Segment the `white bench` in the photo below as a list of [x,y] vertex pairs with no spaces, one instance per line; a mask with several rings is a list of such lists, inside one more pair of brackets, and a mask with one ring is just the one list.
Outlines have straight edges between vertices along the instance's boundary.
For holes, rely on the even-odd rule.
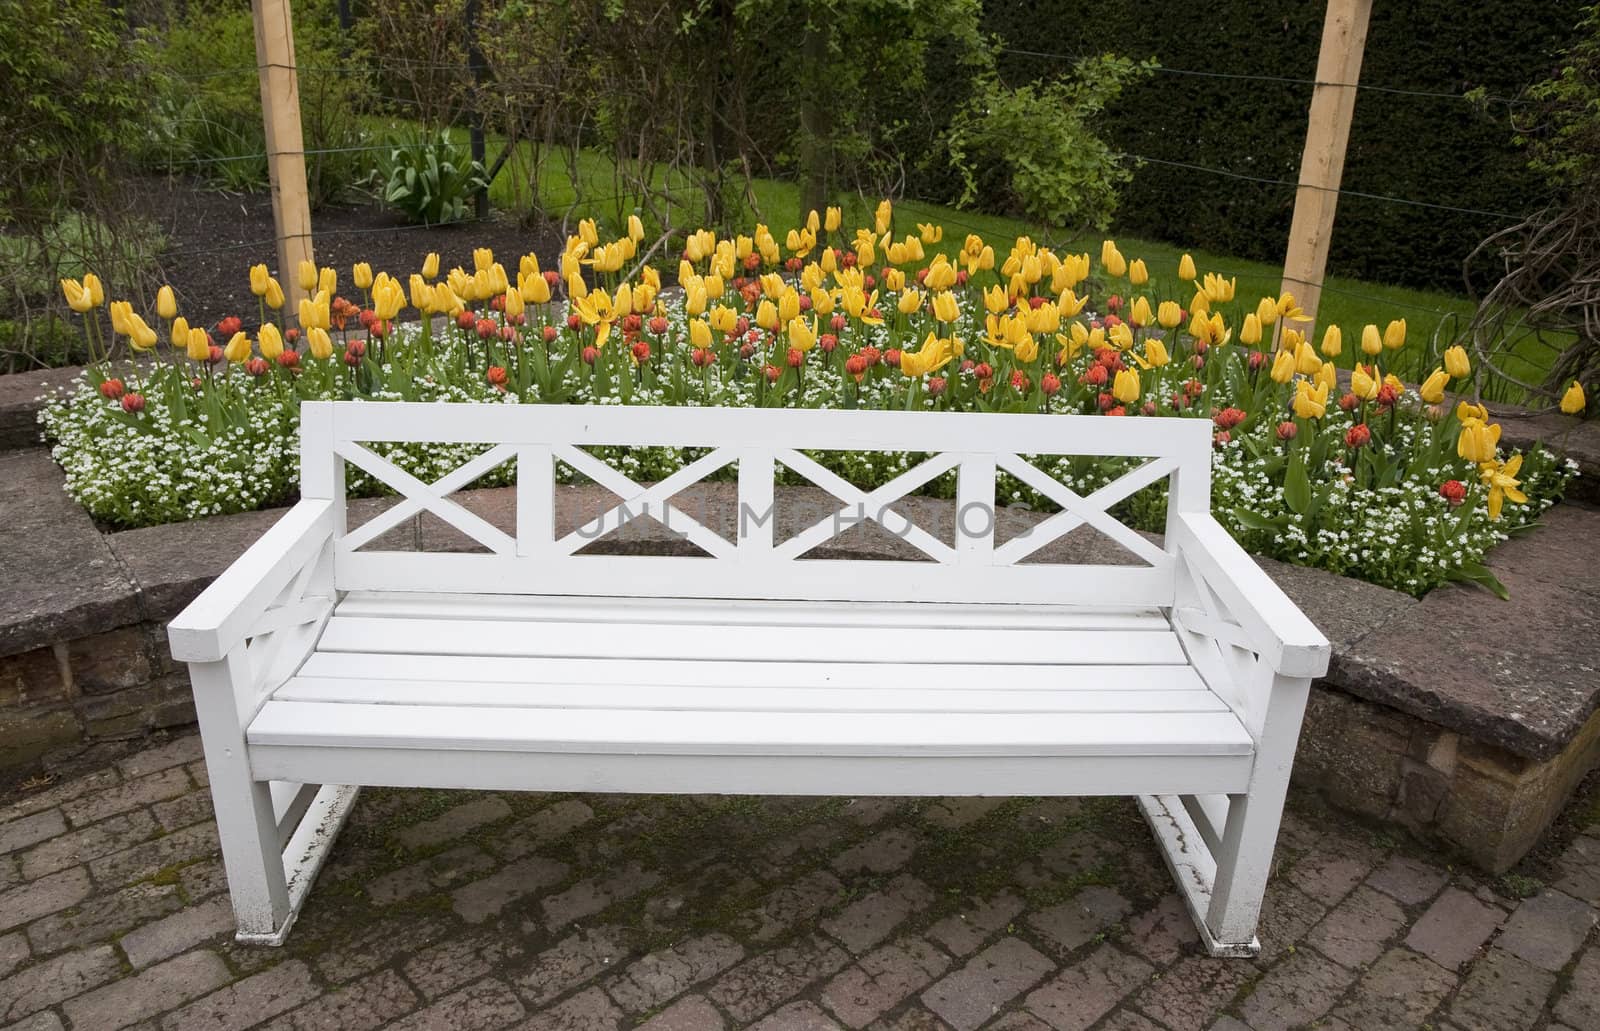
[[[1208,948],[1217,955],[1250,955],[1310,681],[1328,665],[1328,642],[1208,513],[1211,437],[1207,420],[888,412],[308,402],[302,409],[302,498],[169,626],[173,656],[188,661],[240,941],[282,943],[361,785],[509,790],[840,795],[1136,795]],[[950,540],[884,518],[929,561],[799,559],[849,523],[956,469],[958,528]],[[774,541],[774,471],[781,464],[834,495],[847,514]],[[490,450],[433,484],[421,483],[364,445],[392,441],[479,442]],[[589,541],[644,513],[665,520],[706,556],[577,554]],[[797,450],[929,452],[933,456],[879,489],[862,492]],[[597,444],[713,448],[661,483],[640,486],[582,449]],[[735,465],[740,516],[733,541],[666,504],[686,486]],[[1146,457],[1113,484],[1081,497],[1018,456],[1047,454]],[[1024,537],[995,541],[995,472],[1005,470],[1062,506]],[[509,459],[517,464],[515,535],[508,534],[446,497]],[[555,462],[580,470],[626,503],[557,538]],[[380,550],[381,535],[425,509],[484,546],[480,554]],[[1140,565],[1071,565],[1021,561],[1083,523],[1133,552]],[[1109,516],[1106,508],[1161,479],[1171,481],[1164,550]],[[346,462],[392,486],[404,499],[368,523],[346,528]]]

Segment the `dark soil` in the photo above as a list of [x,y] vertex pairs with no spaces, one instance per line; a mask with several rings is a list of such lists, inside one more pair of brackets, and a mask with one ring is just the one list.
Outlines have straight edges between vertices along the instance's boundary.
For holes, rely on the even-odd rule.
[[[249,288],[249,267],[264,262],[284,284],[296,270],[278,270],[270,193],[240,194],[224,192],[195,180],[147,179],[129,184],[140,214],[156,223],[169,243],[161,258],[161,271],[178,296],[180,313],[193,325],[211,325],[227,315],[238,315],[248,327],[255,323],[259,304]],[[360,300],[351,280],[351,266],[361,260],[406,282],[430,251],[440,254],[442,271],[457,265],[471,269],[473,248],[489,246],[514,278],[517,259],[530,251],[537,254],[543,268],[551,268],[562,244],[558,231],[546,224],[524,225],[510,213],[491,214],[490,219],[431,227],[412,226],[394,213],[370,202],[323,208],[311,213],[315,261],[338,270],[340,292],[352,300]]]

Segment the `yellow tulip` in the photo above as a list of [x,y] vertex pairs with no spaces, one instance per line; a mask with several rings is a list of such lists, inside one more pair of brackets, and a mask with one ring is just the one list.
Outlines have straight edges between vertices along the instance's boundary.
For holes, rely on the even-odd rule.
[[840,208],[836,206],[828,206],[825,211],[824,222],[824,227],[827,232],[834,232],[838,230],[841,224],[842,218],[842,213]]
[[110,303],[109,314],[113,333],[126,336],[130,336],[132,332],[132,320],[133,316],[131,303],[124,301],[117,301]]
[[1278,351],[1270,370],[1270,376],[1273,381],[1281,384],[1287,383],[1293,378],[1296,371],[1296,363],[1294,354],[1287,351]]
[[1140,393],[1140,381],[1137,373],[1130,369],[1125,369],[1116,373],[1112,386],[1113,397],[1124,404],[1130,404],[1138,400]]
[[324,291],[331,297],[337,293],[337,271],[331,267],[324,267],[319,270],[316,289],[320,291]]
[[924,244],[931,245],[940,243],[943,238],[943,227],[939,225],[918,223],[919,237]]
[[333,349],[332,343],[327,331],[320,327],[314,327],[307,332],[306,336],[308,352],[315,360],[324,361],[331,357]]
[[440,261],[440,257],[438,253],[434,252],[430,252],[426,256],[422,264],[421,271],[422,276],[426,279],[433,279],[437,277],[439,271]]
[[1383,339],[1384,346],[1392,350],[1398,349],[1404,346],[1406,337],[1406,320],[1402,318],[1390,322],[1384,330]]
[[878,203],[875,213],[875,221],[876,235],[881,236],[889,231],[892,220],[892,207],[890,201],[886,199]]
[[187,348],[189,341],[189,326],[185,318],[179,317],[173,321],[171,329],[171,340],[173,348]]
[[1128,275],[1130,283],[1135,286],[1141,286],[1147,283],[1149,278],[1147,269],[1143,259],[1135,259],[1128,265]]
[[283,339],[276,325],[272,323],[265,323],[258,331],[257,343],[263,357],[270,361],[275,360],[284,348]]
[[827,316],[833,312],[835,305],[835,298],[831,291],[824,289],[819,289],[810,295],[812,300],[812,310],[820,316]]
[[1468,461],[1479,463],[1494,461],[1501,430],[1500,424],[1489,424],[1477,419],[1462,421],[1457,450],[1458,456]]
[[1250,313],[1245,316],[1239,335],[1240,342],[1252,346],[1259,344],[1262,338],[1262,330],[1260,321],[1256,313]]
[[1069,317],[1078,315],[1084,308],[1088,299],[1087,295],[1081,298],[1077,297],[1072,289],[1068,288],[1062,292],[1056,304],[1060,314]]
[[103,286],[98,276],[93,273],[85,273],[82,280],[84,290],[89,294],[91,306],[97,308],[105,304],[105,298]]
[[933,296],[933,314],[938,321],[945,323],[953,322],[960,316],[959,307],[953,294],[948,291],[942,291]]
[[709,320],[712,328],[725,334],[731,334],[737,326],[738,314],[734,309],[726,305],[719,304],[710,311]]
[[1294,351],[1296,371],[1302,375],[1312,376],[1318,373],[1324,363],[1311,346],[1302,340]]
[[1313,378],[1319,384],[1331,390],[1337,387],[1338,379],[1337,367],[1331,362],[1324,362]]
[[900,313],[909,315],[919,310],[922,304],[922,295],[914,288],[903,291],[900,296],[897,303],[897,309]]
[[1444,352],[1443,359],[1445,369],[1451,378],[1460,379],[1468,377],[1471,372],[1471,364],[1466,351],[1463,347],[1457,345],[1449,348]]
[[1184,253],[1180,259],[1178,275],[1181,281],[1193,281],[1196,277],[1197,273],[1195,264],[1190,254]]
[[204,329],[199,327],[194,327],[187,333],[186,350],[187,357],[193,361],[204,361],[209,358],[210,348],[210,340]]
[[311,292],[317,288],[318,272],[316,265],[311,261],[302,259],[298,264],[298,285],[302,291]]
[[518,290],[508,290],[504,296],[504,310],[506,315],[513,318],[525,314],[525,302]]
[[1297,417],[1305,419],[1319,419],[1325,415],[1327,398],[1329,393],[1328,385],[1323,384],[1313,387],[1310,382],[1302,380],[1298,384],[1293,404],[1294,411]]
[[1370,357],[1380,354],[1383,349],[1383,340],[1376,325],[1368,324],[1363,327],[1361,346],[1363,353]]
[[814,317],[809,326],[800,317],[795,317],[788,324],[788,333],[790,346],[803,352],[807,352],[815,346],[818,339],[817,322]]
[[1256,312],[1258,320],[1262,327],[1268,327],[1274,324],[1278,316],[1278,310],[1275,299],[1264,297],[1259,300]]
[[1107,337],[1118,350],[1127,350],[1133,346],[1133,336],[1128,324],[1124,322],[1112,327],[1107,333]]
[[1214,273],[1207,273],[1203,280],[1203,289],[1208,299],[1214,303],[1225,303],[1230,302],[1234,299],[1236,287],[1236,277],[1225,279]]
[[798,316],[800,312],[800,294],[791,287],[786,287],[785,291],[777,298],[779,318],[780,322],[785,324]]
[[536,275],[524,277],[519,275],[519,291],[526,303],[539,304],[548,303],[551,297],[551,291],[549,283],[543,275]]
[[132,313],[129,317],[130,323],[130,331],[129,335],[130,342],[136,351],[146,351],[154,347],[158,341],[158,337],[154,330],[149,327],[139,315]]
[[628,238],[636,243],[643,239],[645,233],[644,228],[640,219],[636,214],[630,214],[627,223],[627,230]]
[[1144,360],[1151,367],[1163,367],[1169,363],[1170,357],[1164,343],[1158,339],[1146,340]]
[[1190,310],[1197,313],[1204,312],[1208,312],[1210,308],[1211,300],[1203,288],[1196,290],[1190,304]]
[[1560,401],[1560,409],[1564,414],[1577,415],[1584,411],[1586,404],[1585,392],[1578,381],[1574,380],[1571,385],[1564,393]]
[[1352,372],[1351,381],[1351,392],[1363,400],[1370,401],[1376,398],[1379,387],[1379,382],[1369,367],[1357,364]]
[[246,333],[239,331],[234,334],[224,348],[224,356],[231,363],[237,364],[246,361],[251,353],[251,341]]
[[1338,357],[1342,352],[1342,333],[1338,325],[1329,325],[1325,331],[1321,346],[1321,353],[1328,358]]
[[1424,381],[1418,388],[1419,394],[1424,402],[1431,404],[1437,404],[1443,400],[1445,390],[1450,378],[1444,369],[1436,368]]
[[1113,241],[1108,240],[1103,243],[1101,258],[1101,263],[1107,274],[1114,278],[1119,278],[1128,272],[1128,263]]
[[1139,327],[1147,327],[1155,321],[1148,301],[1142,294],[1134,299],[1128,317],[1130,322]]
[[87,313],[93,306],[90,292],[77,280],[63,278],[60,283],[64,296],[71,310],[81,314]]
[[1157,311],[1157,321],[1164,328],[1169,330],[1178,326],[1182,319],[1182,309],[1175,301],[1161,301]]
[[1516,477],[1522,463],[1523,456],[1517,454],[1503,463],[1497,463],[1491,459],[1480,466],[1480,479],[1489,489],[1487,504],[1488,514],[1492,521],[1499,520],[1503,503],[1506,499],[1519,504],[1527,503],[1527,497],[1520,489],[1520,482]]
[[352,271],[352,281],[356,288],[363,290],[369,289],[373,281],[373,274],[370,264],[365,262],[353,264]]
[[599,241],[597,224],[593,218],[587,218],[580,221],[578,225],[578,238],[590,248],[594,248],[599,245]]
[[779,316],[777,307],[768,299],[762,299],[758,306],[756,317],[756,324],[765,330],[774,331],[779,327]]
[[158,291],[156,302],[157,315],[161,318],[171,320],[176,316],[177,307],[174,293],[170,285],[163,285]]
[[264,293],[264,299],[267,306],[275,310],[281,309],[285,303],[285,299],[281,286],[275,278],[268,277]]
[[689,321],[689,334],[691,346],[697,349],[709,348],[712,343],[711,328],[707,323],[695,317]]
[[943,254],[939,254],[929,266],[925,280],[925,285],[930,289],[937,291],[951,289],[956,283],[958,274],[954,266],[950,264]]

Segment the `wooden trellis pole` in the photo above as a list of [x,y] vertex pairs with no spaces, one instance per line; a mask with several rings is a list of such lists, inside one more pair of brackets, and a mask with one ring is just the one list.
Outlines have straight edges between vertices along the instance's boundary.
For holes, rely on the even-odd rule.
[[1283,275],[1282,290],[1292,292],[1314,324],[1324,278],[1333,225],[1371,10],[1373,0],[1329,0],[1322,35],[1296,198]]
[[305,295],[299,286],[297,272],[299,261],[314,261],[291,10],[289,0],[252,0],[255,40],[277,246],[278,276],[285,291],[290,315],[298,310],[298,301]]

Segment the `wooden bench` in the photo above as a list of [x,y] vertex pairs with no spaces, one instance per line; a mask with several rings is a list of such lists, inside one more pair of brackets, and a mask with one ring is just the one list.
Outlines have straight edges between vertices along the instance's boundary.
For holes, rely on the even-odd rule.
[[[1309,685],[1328,665],[1328,642],[1208,513],[1212,435],[1206,420],[890,412],[308,402],[302,409],[302,498],[170,625],[172,654],[189,663],[239,940],[281,944],[362,785],[506,790],[837,795],[1136,795],[1208,948],[1217,955],[1250,955]],[[847,526],[954,470],[956,527],[947,540],[886,513],[882,519],[923,561],[801,558]],[[840,511],[783,540],[774,534],[774,473],[781,465],[838,498]],[[929,456],[879,489],[862,491],[799,451],[906,451]],[[665,522],[704,555],[582,554],[589,542],[644,514]],[[600,445],[671,446],[708,451],[659,483],[639,485],[585,449]],[[430,485],[379,456],[385,442],[475,442],[488,450]],[[686,487],[727,468],[737,469],[738,534],[727,536],[669,503]],[[1132,472],[1084,497],[1042,472],[1022,455],[1132,456]],[[514,536],[447,497],[508,460],[517,465]],[[996,541],[996,471],[1003,470],[1061,506],[1025,535]],[[624,503],[557,535],[557,462],[582,472]],[[1082,565],[1023,560],[1083,524],[1131,552],[1137,565]],[[383,534],[428,511],[479,545],[478,553],[385,550]],[[1165,480],[1169,498],[1164,549],[1107,514],[1116,502]],[[368,523],[347,527],[346,463],[393,487],[402,499]]]

